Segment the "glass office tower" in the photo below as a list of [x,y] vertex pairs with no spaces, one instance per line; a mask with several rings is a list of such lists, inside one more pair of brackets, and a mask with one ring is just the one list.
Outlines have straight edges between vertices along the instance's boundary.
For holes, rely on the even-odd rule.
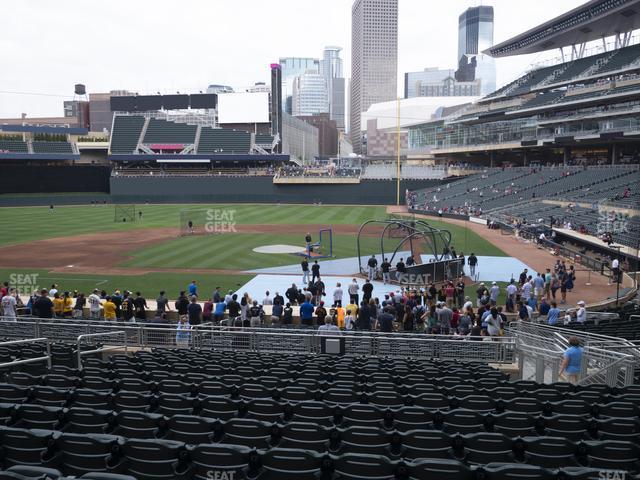
[[484,50],[493,45],[493,34],[494,14],[493,7],[489,6],[470,7],[459,16],[458,39],[458,69],[455,76],[456,80],[464,82],[471,82],[477,80],[481,82],[480,89],[483,96],[493,92],[496,88],[496,73],[495,62],[493,58],[481,53]]

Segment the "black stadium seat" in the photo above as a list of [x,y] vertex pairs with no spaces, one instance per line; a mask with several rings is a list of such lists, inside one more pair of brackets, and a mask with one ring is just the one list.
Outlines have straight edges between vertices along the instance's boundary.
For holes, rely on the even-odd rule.
[[166,440],[158,440],[130,439],[123,444],[123,452],[126,459],[125,468],[127,473],[139,479],[176,480],[185,480],[189,477],[190,469],[188,461],[189,455],[183,443]]
[[110,390],[75,389],[72,395],[71,404],[76,407],[81,407],[107,410],[113,407],[112,399],[113,395]]
[[237,445],[241,445],[258,449],[266,449],[270,447],[273,428],[269,423],[254,420],[234,418],[228,421],[224,426],[224,436],[221,442]]
[[17,407],[17,420],[13,426],[20,428],[43,429],[57,430],[61,427],[64,420],[65,413],[65,409],[58,407],[53,407],[31,404],[22,404]]
[[[313,423],[291,422],[281,428],[279,434],[280,439],[277,447],[292,449],[296,449],[311,450],[322,453],[329,449],[332,429]],[[337,435],[335,435],[335,442],[338,441]]]
[[392,480],[395,478],[396,466],[385,457],[377,455],[349,454],[345,454],[336,458],[333,463],[335,471],[341,479],[358,480],[366,479],[379,480]]
[[121,437],[109,435],[81,434],[63,433],[57,443],[62,455],[65,474],[79,476],[95,472],[124,473],[124,459],[122,455],[122,446],[124,442]]
[[184,415],[175,415],[167,421],[167,433],[163,438],[174,440],[194,445],[202,443],[209,443],[213,441],[217,421],[196,416]]
[[225,473],[230,478],[245,478],[251,458],[254,464],[258,465],[258,457],[257,453],[253,453],[251,448],[242,446],[216,443],[218,444],[204,444],[196,446],[190,453],[190,457],[193,467],[194,478],[198,480],[211,480],[211,472],[216,471]]
[[402,437],[403,457],[408,459],[435,458],[451,459],[453,454],[451,437],[443,432],[435,430],[412,430],[404,433]]
[[116,416],[111,410],[98,410],[76,407],[69,409],[65,415],[63,431],[80,434],[85,433],[93,433],[98,434],[109,433],[116,423]]
[[[260,462],[261,470],[258,475],[261,480],[316,480],[319,478],[327,478],[333,463],[330,460],[317,455],[314,455],[307,451],[277,448],[272,449],[260,456]],[[323,469],[328,470],[323,473]]]
[[475,473],[467,466],[455,460],[439,459],[430,458],[416,461],[411,463],[408,467],[411,479],[420,480],[430,480],[434,479],[443,480],[476,480]]
[[0,403],[21,403],[27,400],[30,390],[29,386],[24,386],[12,384],[0,384]]
[[111,434],[132,438],[158,438],[163,435],[164,431],[167,427],[165,419],[162,415],[135,411],[122,411],[117,414],[115,421],[116,425]]
[[185,395],[173,394],[159,394],[157,398],[158,404],[157,408],[155,412],[166,416],[170,416],[179,414],[190,415],[194,414],[195,410],[199,410],[200,401],[193,397]]
[[44,430],[29,430],[18,428],[0,427],[0,440],[2,447],[2,462],[6,468],[13,465],[25,465],[49,467],[56,468],[60,462],[60,454],[54,450],[55,438],[52,432]]
[[[634,389],[603,386],[540,385],[534,382],[516,382],[495,386],[504,379],[482,383],[483,366],[465,364],[466,374],[451,362],[420,363],[344,357],[337,363],[330,355],[290,357],[239,352],[223,356],[217,352],[155,350],[134,354],[132,360],[118,356],[93,369],[87,377],[101,379],[108,388],[97,390],[84,388],[78,371],[67,366],[48,371],[33,386],[0,384],[0,426],[0,447],[0,469],[15,465],[42,466],[59,470],[64,477],[98,472],[109,474],[127,473],[141,479],[204,479],[213,470],[258,480],[297,478],[338,479],[391,478],[398,480],[473,478],[483,479],[572,478],[599,480],[598,472],[607,468],[639,474],[640,422]],[[180,362],[182,373],[171,378],[152,377],[146,366],[169,373],[172,361]],[[212,361],[221,362],[214,376],[200,374]],[[422,373],[426,368],[435,372],[428,380]],[[238,363],[249,377],[243,383]],[[141,391],[118,389],[124,385]],[[592,404],[588,398],[597,398],[600,403]]]

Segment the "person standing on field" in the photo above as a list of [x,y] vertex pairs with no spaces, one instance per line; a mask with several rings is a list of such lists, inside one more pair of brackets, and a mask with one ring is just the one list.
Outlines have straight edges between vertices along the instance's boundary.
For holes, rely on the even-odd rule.
[[343,294],[343,290],[341,286],[341,283],[338,282],[335,289],[333,293],[333,305],[337,307],[341,307],[342,305]]
[[371,255],[367,263],[368,269],[368,278],[370,281],[375,279],[376,270],[378,263],[377,258],[376,260],[375,255]]
[[305,256],[301,262],[302,275],[303,273],[302,281],[303,285],[307,285],[309,282],[309,265],[308,261],[306,257]]
[[348,292],[350,297],[350,304],[353,304],[357,306],[359,303],[359,286],[356,279],[354,277],[353,280],[351,284],[350,284],[348,288]]
[[312,282],[316,282],[315,281],[317,277],[319,280],[320,274],[320,266],[316,260],[314,263],[311,268],[312,274]]
[[470,271],[470,275],[473,279],[475,277],[476,267],[478,263],[478,260],[474,253],[470,253],[472,254],[467,258],[467,263],[469,266]]
[[308,257],[311,253],[311,248],[312,238],[309,232],[307,232],[305,236],[306,252]]
[[380,266],[382,274],[383,282],[385,285],[389,283],[390,283],[390,271],[391,265],[387,258],[384,258],[384,261],[382,262]]

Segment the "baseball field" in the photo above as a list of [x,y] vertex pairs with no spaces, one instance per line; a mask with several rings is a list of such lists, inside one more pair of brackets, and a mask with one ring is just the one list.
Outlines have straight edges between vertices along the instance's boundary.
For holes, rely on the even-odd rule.
[[[138,291],[151,298],[164,289],[173,297],[193,279],[197,279],[202,291],[209,292],[216,286],[231,290],[249,281],[254,275],[251,270],[299,263],[302,257],[288,253],[256,253],[253,248],[275,245],[292,245],[304,250],[304,236],[307,231],[316,239],[321,228],[332,228],[333,258],[356,257],[356,238],[359,227],[365,220],[389,218],[385,207],[357,206],[273,205],[145,205],[134,206],[135,218],[122,219],[114,210],[113,205],[0,208],[0,281],[6,279],[28,291],[30,286],[47,287],[56,282],[61,290],[89,291],[95,287],[110,292],[117,288]],[[480,255],[504,256],[501,250],[466,227],[430,220],[433,226],[450,230],[456,251]],[[195,235],[180,236],[180,229],[185,217],[181,213],[190,208],[211,211],[221,229],[214,235],[197,234],[202,225],[194,224]],[[369,235],[360,241],[364,251],[377,248],[380,239]]]

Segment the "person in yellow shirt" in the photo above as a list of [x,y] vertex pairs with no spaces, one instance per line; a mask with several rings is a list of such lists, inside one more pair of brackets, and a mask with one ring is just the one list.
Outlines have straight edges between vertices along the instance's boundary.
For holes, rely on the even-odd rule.
[[354,318],[357,318],[359,306],[354,303],[350,302],[345,308],[345,311],[349,311],[350,310]]
[[65,291],[63,295],[63,316],[66,318],[71,318],[73,309],[73,300],[70,295],[69,291]]
[[111,296],[107,296],[103,304],[104,318],[107,321],[117,321],[116,310],[116,304],[112,300]]
[[64,302],[63,298],[61,298],[59,293],[55,291],[54,295],[53,304],[54,315],[57,317],[63,317],[64,307]]
[[341,329],[345,329],[345,310],[342,306],[337,306],[336,309],[337,326]]

